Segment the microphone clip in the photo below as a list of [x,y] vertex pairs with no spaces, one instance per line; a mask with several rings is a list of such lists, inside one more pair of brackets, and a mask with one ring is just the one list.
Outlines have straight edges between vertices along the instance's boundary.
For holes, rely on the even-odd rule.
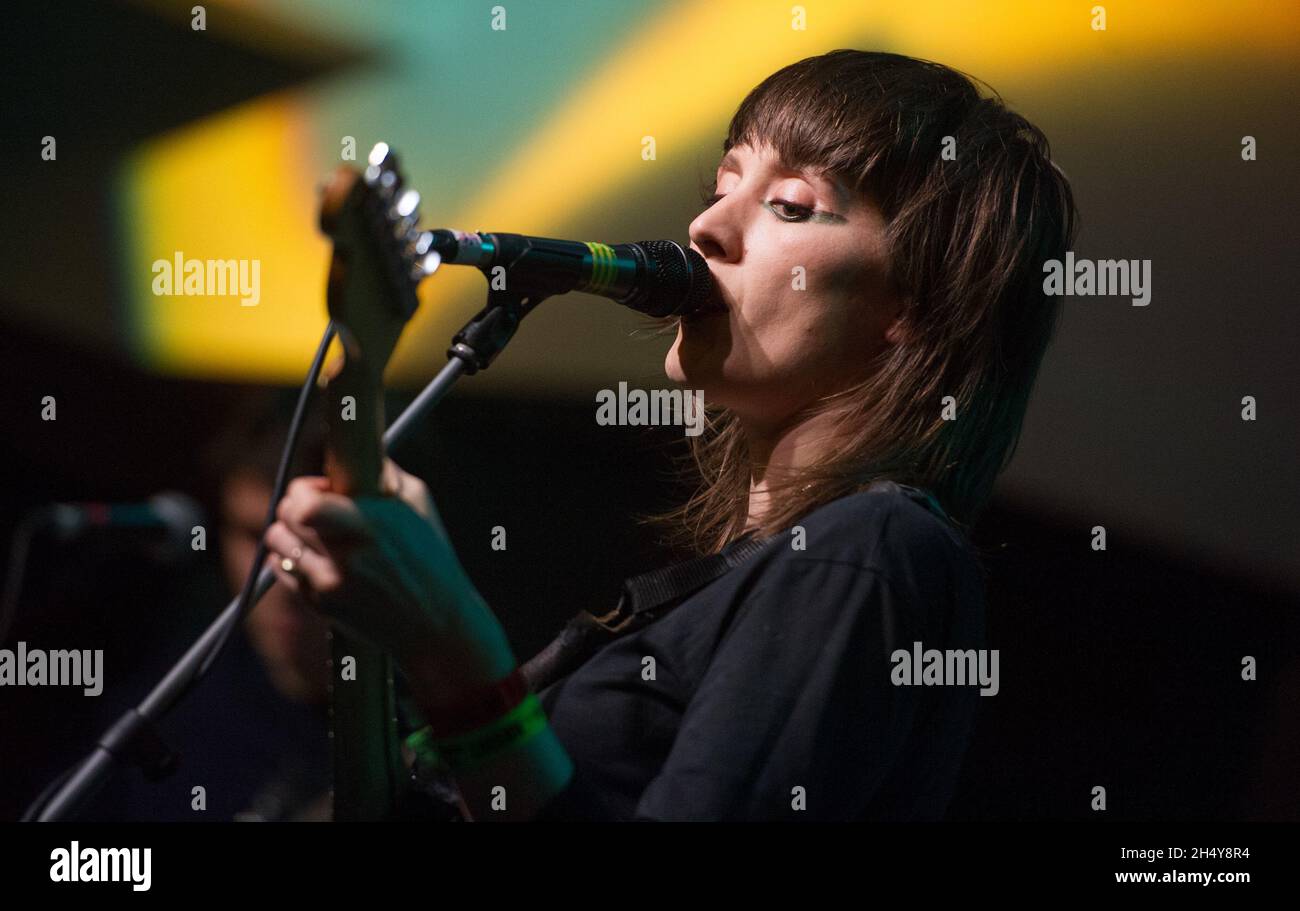
[[447,353],[448,359],[457,358],[464,362],[464,371],[468,376],[488,367],[513,336],[520,322],[547,295],[529,294],[489,288],[487,303],[454,337]]

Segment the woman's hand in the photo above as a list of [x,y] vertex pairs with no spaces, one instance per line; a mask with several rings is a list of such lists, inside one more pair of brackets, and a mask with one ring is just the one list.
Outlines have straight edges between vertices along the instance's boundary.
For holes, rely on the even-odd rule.
[[456,691],[476,688],[505,676],[514,668],[514,659],[500,624],[470,582],[452,548],[425,484],[386,458],[381,486],[386,496],[352,499],[330,491],[326,477],[300,477],[291,482],[277,510],[277,520],[265,534],[272,564],[281,583],[302,594],[328,616],[395,655],[417,691],[451,701]]

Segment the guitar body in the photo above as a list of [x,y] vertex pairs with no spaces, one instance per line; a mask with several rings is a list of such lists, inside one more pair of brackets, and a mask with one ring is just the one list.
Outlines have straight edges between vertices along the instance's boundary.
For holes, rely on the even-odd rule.
[[[407,772],[401,754],[398,734],[392,660],[386,653],[362,639],[336,628],[332,635],[333,673],[330,708],[334,821],[377,821],[394,818],[398,815]],[[341,680],[340,673],[354,661],[355,679]]]
[[[328,307],[344,349],[344,358],[332,365],[326,393],[329,430],[325,471],[332,490],[352,497],[379,496],[383,461],[383,372],[403,328],[417,306],[416,284],[438,266],[436,254],[425,255],[432,235],[416,232],[418,193],[404,191],[393,153],[382,143],[372,150],[364,177],[349,167],[338,168],[322,191],[321,228],[334,242],[327,294]],[[335,821],[379,821],[397,816],[410,781],[398,735],[393,661],[382,649],[336,622],[332,630],[333,669],[330,693],[334,817]]]

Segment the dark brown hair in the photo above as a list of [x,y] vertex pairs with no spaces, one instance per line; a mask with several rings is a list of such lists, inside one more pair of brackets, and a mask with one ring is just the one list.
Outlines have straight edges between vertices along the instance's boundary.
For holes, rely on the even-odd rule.
[[[818,463],[780,484],[758,534],[772,535],[823,504],[884,478],[926,489],[943,505],[955,527],[967,534],[1015,451],[1035,378],[1058,318],[1059,300],[1043,293],[1043,262],[1062,257],[1075,237],[1076,217],[1071,187],[1052,159],[1044,133],[1006,107],[996,93],[983,97],[972,78],[942,65],[889,53],[837,50],[783,67],[752,90],[735,113],[723,146],[768,144],[789,168],[808,168],[842,180],[878,207],[884,217],[893,284],[903,303],[905,340],[880,354],[868,380],[817,402],[815,412],[833,412],[840,443]],[[710,408],[704,433],[692,439],[692,457],[703,483],[684,505],[659,518],[673,526],[676,541],[700,552],[715,551],[745,532],[751,467],[737,417],[724,409]],[[947,397],[952,396],[955,420],[943,417]]]

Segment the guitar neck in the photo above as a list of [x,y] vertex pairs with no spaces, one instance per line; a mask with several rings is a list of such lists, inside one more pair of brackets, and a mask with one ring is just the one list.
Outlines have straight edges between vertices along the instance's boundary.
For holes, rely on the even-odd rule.
[[[395,156],[385,142],[372,148],[364,175],[341,165],[321,189],[320,227],[333,240],[326,304],[347,355],[328,380],[329,434],[325,469],[333,491],[354,498],[381,494],[384,458],[381,441],[384,428],[382,372],[407,321],[418,307],[417,282],[437,268],[440,258],[431,250],[432,232],[416,232],[419,193],[404,187]],[[392,659],[382,650],[336,623],[333,641],[335,663],[331,693],[336,820],[384,819],[392,816],[403,796],[406,772],[397,735]]]
[[329,425],[325,472],[331,483],[331,490],[350,497],[379,495],[383,460],[382,439],[384,423],[382,372],[349,355],[328,383]]
[[[391,657],[369,642],[336,625],[332,633],[333,675],[330,700],[334,777],[334,820],[339,821],[378,821],[396,816],[406,770],[400,751]],[[330,415],[326,470],[333,490],[352,497],[376,495],[380,490],[383,424],[382,376],[357,361],[347,361],[329,382]]]

